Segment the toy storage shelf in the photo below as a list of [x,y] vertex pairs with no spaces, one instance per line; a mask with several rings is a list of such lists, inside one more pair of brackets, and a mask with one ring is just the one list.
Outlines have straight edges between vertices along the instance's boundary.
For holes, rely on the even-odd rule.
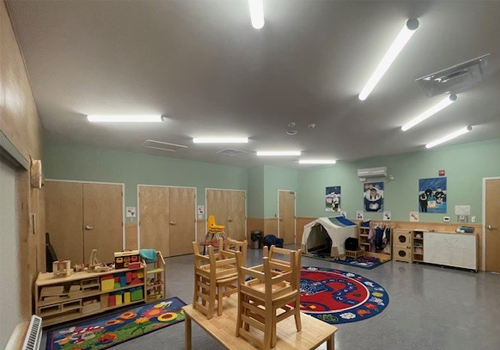
[[[65,277],[56,277],[51,273],[40,273],[35,283],[35,313],[42,318],[44,327],[104,312],[125,306],[145,302],[145,294],[146,265],[142,264],[140,268],[132,269],[125,268],[103,272],[77,272]],[[106,277],[116,283],[115,279],[121,277],[126,279],[127,273],[136,279],[132,281],[127,281],[125,286],[119,286],[115,284],[115,288],[103,290],[102,284]],[[112,298],[113,304],[108,300]]]

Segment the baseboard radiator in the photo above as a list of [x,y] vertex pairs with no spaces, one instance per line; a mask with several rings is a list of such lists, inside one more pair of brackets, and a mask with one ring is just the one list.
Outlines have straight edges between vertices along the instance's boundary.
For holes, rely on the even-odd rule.
[[21,350],[39,350],[41,341],[42,331],[42,319],[35,315],[33,315],[25,337],[23,346]]

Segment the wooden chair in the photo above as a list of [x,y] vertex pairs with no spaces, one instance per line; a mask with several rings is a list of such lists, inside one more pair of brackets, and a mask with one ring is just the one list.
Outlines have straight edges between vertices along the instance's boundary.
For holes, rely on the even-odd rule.
[[[238,273],[238,315],[236,329],[236,336],[240,336],[264,350],[268,350],[276,345],[277,339],[276,331],[277,323],[291,316],[295,317],[297,331],[301,331],[300,306],[300,284],[301,250],[293,251],[271,247],[271,254],[265,251],[268,256],[263,257],[263,264],[250,268],[243,267],[242,253],[236,253],[236,257]],[[257,339],[250,331],[250,326],[264,333],[263,340]],[[288,262],[269,256],[273,253],[284,254],[290,257]],[[246,276],[250,276],[250,280],[246,281]]]
[[[237,281],[237,274],[235,252],[219,250],[219,254],[215,255],[213,246],[208,246],[208,256],[200,254],[199,245],[193,241],[193,247],[195,263],[195,283],[193,303],[193,307],[206,315],[208,319],[212,318],[217,300],[217,312],[219,316],[222,315],[223,307],[223,298],[237,292],[237,288],[235,284]],[[244,250],[246,255],[246,243]]]

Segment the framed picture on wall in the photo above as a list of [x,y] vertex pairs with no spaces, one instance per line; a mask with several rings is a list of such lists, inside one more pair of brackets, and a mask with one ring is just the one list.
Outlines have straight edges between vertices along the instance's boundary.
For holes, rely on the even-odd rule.
[[447,177],[440,177],[436,178],[419,179],[419,213],[447,213]]
[[333,186],[329,187],[326,187],[325,204],[325,211],[328,212],[339,212],[341,207],[341,186]]
[[364,183],[363,186],[364,191],[363,196],[364,205],[363,207],[365,212],[383,212],[384,208],[384,182],[373,182],[371,183]]

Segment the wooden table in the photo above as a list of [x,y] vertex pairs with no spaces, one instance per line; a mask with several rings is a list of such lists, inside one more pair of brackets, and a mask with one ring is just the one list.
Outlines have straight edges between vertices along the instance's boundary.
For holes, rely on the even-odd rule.
[[[236,337],[236,326],[237,294],[224,299],[224,308],[222,316],[215,316],[209,320],[203,314],[196,310],[190,305],[183,307],[186,316],[185,325],[185,332],[186,350],[192,350],[192,321],[194,321],[210,335],[227,349],[232,350],[256,350],[257,348],[240,337]],[[331,325],[303,313],[301,314],[302,326],[302,331],[296,332],[294,317],[290,317],[277,324],[277,334],[278,340],[274,350],[293,350],[291,349],[310,350],[315,349],[326,341],[327,343],[327,350],[334,350],[334,338],[337,328]],[[253,329],[251,333],[257,332]]]

